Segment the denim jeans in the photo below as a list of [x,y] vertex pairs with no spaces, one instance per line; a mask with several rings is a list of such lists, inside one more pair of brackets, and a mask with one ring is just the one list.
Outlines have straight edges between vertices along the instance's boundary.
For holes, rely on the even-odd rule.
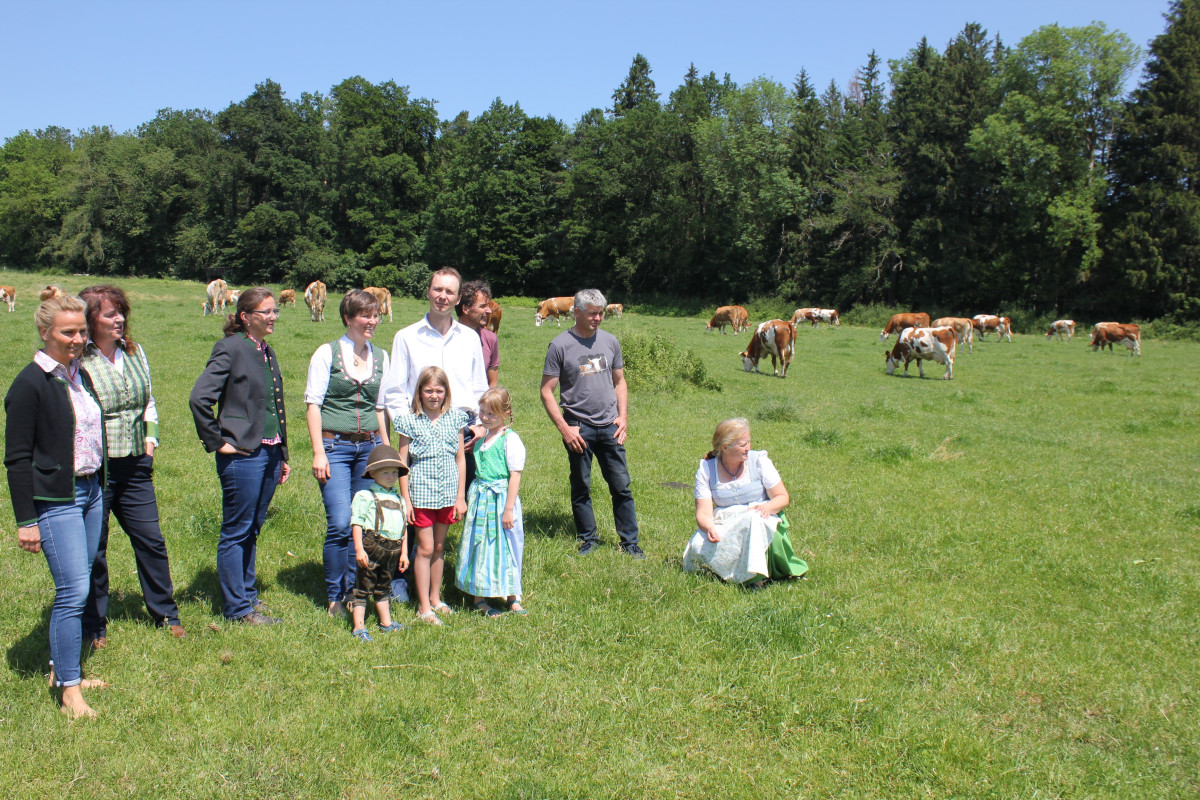
[[49,623],[50,655],[58,686],[75,686],[82,682],[80,659],[82,640],[81,620],[90,585],[90,571],[99,544],[103,512],[103,493],[99,477],[75,478],[75,503],[35,501],[42,548],[54,581],[56,592]]
[[104,493],[104,513],[99,546],[91,572],[91,589],[83,615],[84,635],[99,636],[106,632],[109,591],[109,571],[106,557],[111,513],[128,536],[134,553],[137,572],[147,610],[157,625],[179,624],[179,609],[174,599],[166,543],[159,524],[159,514],[153,482],[153,456],[144,455],[109,458],[107,469],[108,480]]
[[567,417],[568,424],[577,427],[587,446],[582,453],[576,453],[567,448],[570,464],[571,506],[578,537],[584,543],[599,541],[590,490],[592,460],[594,455],[611,493],[615,526],[623,546],[638,545],[638,528],[624,446],[614,438],[617,427],[615,423],[598,427]]
[[257,540],[281,474],[282,450],[281,445],[260,445],[251,455],[216,453],[216,465],[223,492],[223,521],[217,549],[217,571],[223,599],[223,611],[226,618],[235,619],[251,613],[258,598],[255,567]]
[[371,451],[384,442],[380,437],[364,442],[351,442],[340,438],[323,440],[324,452],[328,460],[330,476],[320,488],[326,514],[327,526],[323,549],[323,562],[328,602],[345,601],[353,591],[356,568],[356,561],[350,522],[352,499],[355,493],[369,488],[373,481],[370,477],[362,477]]

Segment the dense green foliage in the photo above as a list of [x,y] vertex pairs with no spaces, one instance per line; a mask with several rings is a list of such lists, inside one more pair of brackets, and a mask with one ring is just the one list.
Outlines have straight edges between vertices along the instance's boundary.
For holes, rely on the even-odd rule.
[[1200,200],[1191,176],[1199,160],[1200,0],[1176,0],[1151,50],[1144,81],[1128,98],[1121,93],[1141,54],[1125,35],[1097,23],[1073,29],[1049,24],[1009,47],[972,22],[940,51],[925,40],[887,64],[873,51],[848,87],[817,90],[802,70],[791,88],[761,77],[743,85],[692,68],[669,94],[660,91],[646,57],[637,54],[606,109],[590,109],[572,127],[552,117],[533,117],[499,98],[478,116],[439,120],[433,104],[390,81],[375,85],[355,76],[320,94],[290,98],[271,80],[222,112],[165,110],[134,132],[49,128],[9,138],[0,152],[0,264],[11,268],[204,279],[220,274],[235,284],[282,281],[295,286],[317,277],[340,289],[372,282],[409,291],[429,265],[450,265],[491,280],[500,293],[545,296],[595,284],[627,301],[655,294],[730,302],[761,296],[845,309],[871,303],[1084,318],[1166,317],[1181,323],[1200,321]]

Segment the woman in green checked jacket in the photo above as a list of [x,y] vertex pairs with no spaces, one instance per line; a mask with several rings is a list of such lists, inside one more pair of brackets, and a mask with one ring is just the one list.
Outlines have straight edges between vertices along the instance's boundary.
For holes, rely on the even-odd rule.
[[154,451],[157,445],[157,412],[151,389],[150,371],[144,351],[129,335],[129,302],[123,290],[110,284],[86,288],[79,296],[87,304],[86,317],[90,337],[80,364],[90,377],[103,413],[107,447],[108,477],[104,492],[104,519],[98,551],[91,571],[91,586],[82,621],[84,640],[99,649],[107,646],[108,567],[106,558],[109,512],[113,513],[131,541],[146,608],[158,627],[167,626],[176,639],[186,636],[173,595],[166,544],[161,530],[153,478]]

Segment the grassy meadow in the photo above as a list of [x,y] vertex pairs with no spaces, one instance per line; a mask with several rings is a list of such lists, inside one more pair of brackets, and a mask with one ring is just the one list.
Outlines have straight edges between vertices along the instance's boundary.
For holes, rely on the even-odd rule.
[[[536,393],[546,344],[561,328],[533,326],[533,301],[501,298],[501,380],[515,395],[515,427],[530,449],[521,491],[526,515],[526,616],[489,620],[467,613],[451,582],[458,527],[448,541],[448,599],[461,608],[443,629],[421,626],[402,608],[403,631],[363,645],[325,614],[320,554],[325,523],[303,419],[303,383],[312,350],[342,333],[332,295],[326,323],[310,323],[304,305],[283,311],[273,337],[285,375],[294,476],[277,494],[257,554],[263,599],[285,623],[268,629],[235,627],[222,620],[214,566],[221,497],[213,462],[196,437],[185,399],[221,330],[220,318],[201,318],[201,284],[125,279],[133,307],[131,332],[148,349],[161,421],[156,483],[187,640],[175,641],[145,615],[127,537],[114,525],[109,553],[113,585],[108,648],[85,657],[84,671],[113,685],[85,694],[100,718],[70,723],[59,714],[46,689],[47,625],[53,590],[45,559],[17,549],[6,483],[0,490],[0,639],[5,659],[0,684],[0,796],[19,798],[776,798],[1155,798],[1200,796],[1200,718],[1197,714],[1200,632],[1200,344],[1145,340],[1141,358],[1090,352],[1084,335],[1067,344],[1028,334],[960,351],[951,383],[937,364],[926,365],[927,380],[887,377],[877,328],[802,329],[787,379],[743,373],[737,353],[750,337],[705,333],[702,317],[639,315],[636,305],[605,328],[630,341],[654,333],[697,356],[722,390],[633,391],[628,445],[646,562],[618,555],[606,490],[596,470],[594,493],[605,549],[585,558],[575,557],[564,451]],[[737,414],[750,418],[755,447],[769,450],[791,493],[792,541],[811,567],[810,578],[752,593],[680,570],[681,553],[694,527],[691,483],[717,421]],[[17,314],[0,309],[0,385],[6,388],[36,348],[33,290],[52,281],[77,292],[89,279],[0,272],[18,291]],[[399,300],[375,338],[382,347],[425,310],[417,300]]]

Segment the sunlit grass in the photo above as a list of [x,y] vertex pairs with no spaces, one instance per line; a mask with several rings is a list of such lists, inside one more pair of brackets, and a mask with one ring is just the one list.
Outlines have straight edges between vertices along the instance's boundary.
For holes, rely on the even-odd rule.
[[[1026,335],[959,354],[953,380],[886,377],[877,328],[801,329],[787,379],[744,373],[737,355],[750,336],[705,335],[701,315],[646,317],[628,302],[625,318],[604,323],[618,337],[637,331],[662,336],[696,357],[722,389],[632,394],[628,447],[646,562],[617,554],[606,490],[596,474],[596,507],[606,548],[584,559],[575,557],[563,447],[536,394],[546,345],[562,328],[532,326],[532,301],[505,301],[500,378],[514,393],[515,424],[531,451],[522,489],[527,529],[525,581],[530,616],[489,621],[462,612],[441,630],[416,625],[364,647],[324,614],[320,556],[325,517],[309,468],[301,398],[309,355],[343,330],[332,312],[325,324],[309,324],[304,308],[284,311],[273,339],[284,367],[295,479],[279,490],[258,554],[263,597],[286,623],[269,630],[231,628],[221,618],[214,567],[221,498],[213,464],[196,439],[185,398],[219,334],[220,320],[200,317],[200,285],[149,280],[123,282],[134,301],[133,333],[148,346],[163,426],[156,481],[187,640],[177,643],[145,617],[128,542],[114,530],[112,644],[84,664],[114,688],[89,695],[101,718],[71,725],[60,718],[45,690],[46,622],[53,593],[45,561],[12,548],[11,510],[2,524],[0,626],[7,666],[0,677],[0,790],[11,797],[648,797],[1169,797],[1200,793],[1195,704],[1200,516],[1200,351],[1194,343],[1145,341],[1140,359]],[[792,540],[812,569],[809,579],[751,593],[678,570],[693,523],[690,483],[717,420],[748,416],[756,447],[769,449],[791,492]],[[2,273],[19,291],[18,313],[0,312],[0,382],[6,387],[37,346],[28,291],[52,281],[48,276]],[[397,300],[394,323],[380,325],[380,345],[424,310],[416,300]],[[86,278],[53,280],[78,291]]]

